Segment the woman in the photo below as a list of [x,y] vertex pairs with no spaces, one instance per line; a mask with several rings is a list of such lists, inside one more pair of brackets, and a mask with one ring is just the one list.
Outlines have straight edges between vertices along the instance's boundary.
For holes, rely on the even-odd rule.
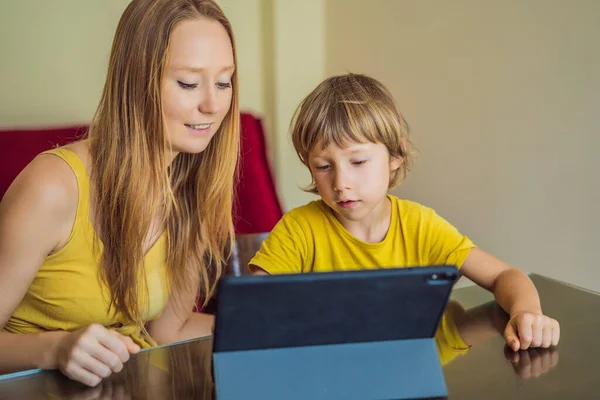
[[30,368],[59,369],[70,378],[92,386],[121,369],[131,354],[144,347],[210,334],[212,317],[191,311],[198,292],[209,299],[234,233],[231,215],[234,176],[239,149],[239,116],[235,48],[231,25],[213,0],[132,0],[122,16],[115,35],[103,94],[85,140],[44,153],[31,162],[13,183],[0,204],[0,311],[0,371],[5,372]]

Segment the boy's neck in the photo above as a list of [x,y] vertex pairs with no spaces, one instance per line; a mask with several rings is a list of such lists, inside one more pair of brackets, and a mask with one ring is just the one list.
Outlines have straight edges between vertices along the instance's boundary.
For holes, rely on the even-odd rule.
[[369,243],[378,243],[384,240],[390,227],[392,212],[391,200],[387,196],[366,216],[358,221],[354,221],[346,220],[342,218],[334,212],[335,216],[345,229],[359,240]]

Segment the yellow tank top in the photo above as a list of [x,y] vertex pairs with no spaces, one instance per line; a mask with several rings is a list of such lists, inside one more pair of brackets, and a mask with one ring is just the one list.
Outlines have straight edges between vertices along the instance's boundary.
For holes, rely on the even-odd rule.
[[[77,180],[79,197],[75,221],[66,245],[56,253],[49,255],[41,266],[22,301],[8,321],[5,330],[14,333],[24,334],[58,330],[71,331],[79,329],[93,323],[97,323],[131,337],[133,341],[142,347],[148,347],[156,345],[154,340],[141,332],[139,328],[132,324],[121,314],[109,309],[110,291],[102,282],[99,273],[99,261],[103,245],[97,237],[90,220],[90,182],[83,162],[72,152],[63,148],[48,151],[42,154],[51,154],[61,158],[72,168]],[[145,255],[144,266],[146,274],[147,288],[140,282],[139,295],[144,321],[149,321],[159,317],[167,301],[168,291],[166,276],[166,234],[163,233]]]

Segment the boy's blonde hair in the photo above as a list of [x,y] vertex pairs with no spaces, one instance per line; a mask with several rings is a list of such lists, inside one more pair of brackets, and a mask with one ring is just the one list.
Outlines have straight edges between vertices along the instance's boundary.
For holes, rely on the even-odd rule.
[[[414,161],[415,149],[409,139],[409,128],[397,107],[391,93],[376,79],[356,73],[330,77],[317,86],[298,106],[291,124],[292,140],[296,151],[301,161],[309,168],[308,155],[318,143],[324,148],[332,142],[341,148],[353,143],[361,143],[368,142],[384,144],[387,148],[391,158],[396,157],[401,160],[401,166],[390,175],[389,189],[396,186],[404,179]],[[317,193],[314,178],[312,182],[304,191]]]

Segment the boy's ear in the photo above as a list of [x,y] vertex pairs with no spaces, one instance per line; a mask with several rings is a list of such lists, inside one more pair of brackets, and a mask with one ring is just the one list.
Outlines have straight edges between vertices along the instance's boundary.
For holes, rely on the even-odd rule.
[[390,172],[394,172],[395,171],[401,167],[403,163],[403,158],[400,156],[392,156],[390,160]]

